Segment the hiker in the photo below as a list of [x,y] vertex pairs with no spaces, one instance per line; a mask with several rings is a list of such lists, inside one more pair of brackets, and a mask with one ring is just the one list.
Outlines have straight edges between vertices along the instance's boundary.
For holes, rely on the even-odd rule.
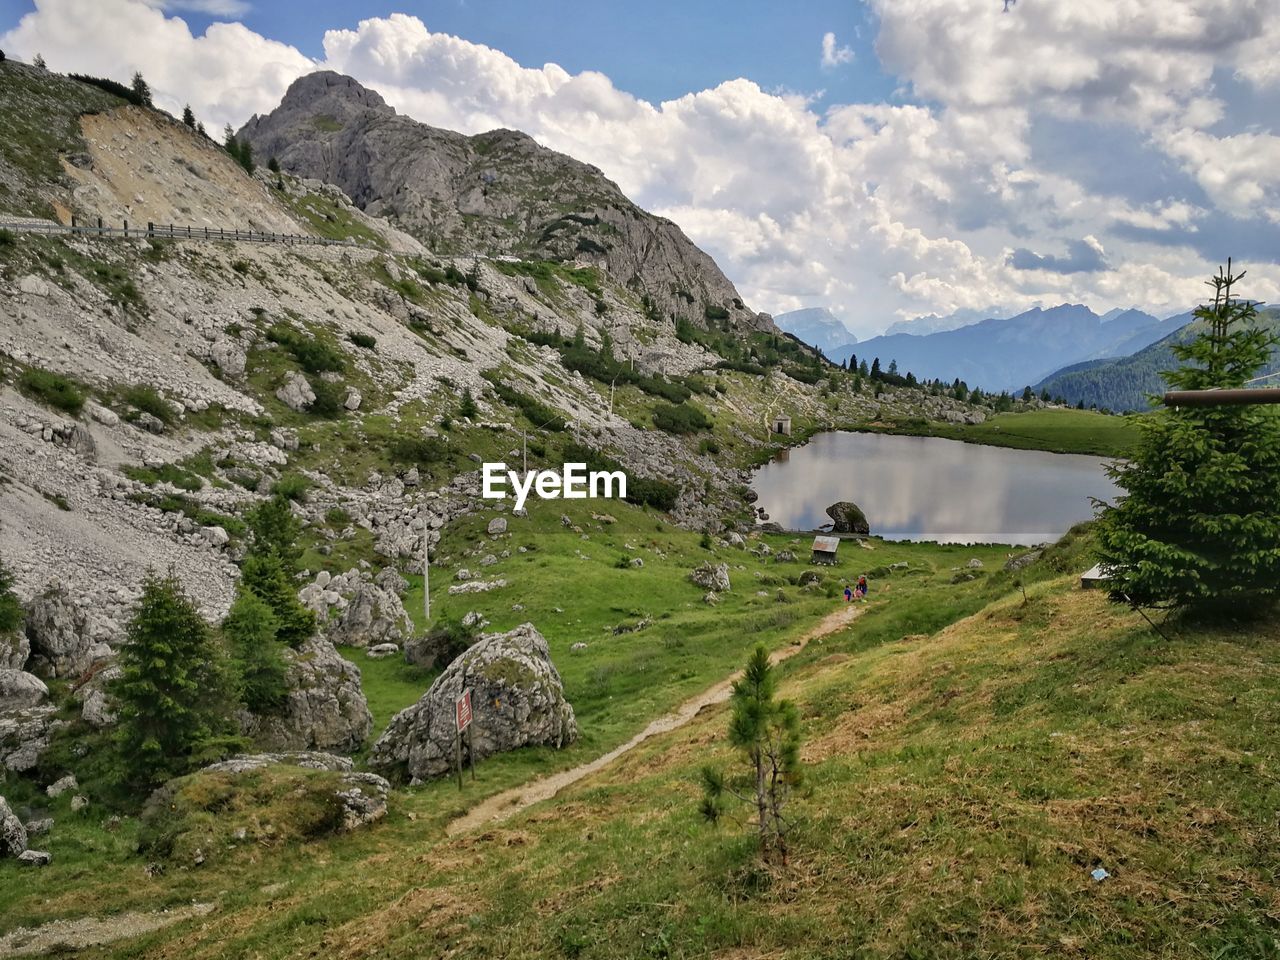
[[846,584],[844,591],[844,597],[846,602],[852,602],[853,594],[849,586]]
[[868,590],[868,582],[865,575],[861,575],[858,580],[857,585],[857,591],[859,598],[865,601]]

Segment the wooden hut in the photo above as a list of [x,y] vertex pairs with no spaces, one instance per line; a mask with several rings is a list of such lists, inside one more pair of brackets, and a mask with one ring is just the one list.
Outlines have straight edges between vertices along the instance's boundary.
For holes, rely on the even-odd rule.
[[816,536],[812,545],[811,562],[832,565],[837,564],[837,552],[840,541],[839,537],[827,536]]

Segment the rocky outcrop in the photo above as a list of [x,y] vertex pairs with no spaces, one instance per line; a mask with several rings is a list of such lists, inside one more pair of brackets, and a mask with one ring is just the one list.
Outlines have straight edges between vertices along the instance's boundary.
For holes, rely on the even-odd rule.
[[561,678],[552,662],[545,638],[527,622],[508,633],[485,635],[453,662],[417,703],[396,715],[370,751],[370,765],[383,773],[419,782],[448,772],[454,756],[455,702],[465,689],[471,689],[475,728],[472,734],[476,759],[525,746],[540,745],[563,746],[576,740],[577,729],[572,706],[565,700]]
[[0,633],[0,669],[7,669],[24,670],[30,654],[30,642],[24,630],[20,629],[6,633]]
[[726,310],[731,323],[742,329],[775,330],[770,318],[745,309],[737,291],[709,256],[695,246],[674,223],[641,211],[597,168],[541,146],[526,134],[499,129],[471,137],[425,125],[395,112],[380,95],[349,77],[325,71],[302,77],[291,85],[279,106],[266,116],[255,116],[237,133],[260,156],[275,156],[286,171],[338,185],[365,213],[392,218],[442,252],[518,253],[530,259],[586,260],[610,273],[621,284],[649,295],[665,318],[678,313],[701,322],[707,306]]
[[39,678],[30,673],[13,669],[2,669],[0,673],[0,704],[7,709],[25,709],[39,705],[48,697],[48,688]]
[[854,502],[842,501],[831,505],[824,511],[833,519],[833,532],[838,533],[859,534],[866,535],[870,533],[868,522],[862,510]]
[[91,726],[98,730],[115,724],[117,717],[114,704],[109,694],[109,685],[121,676],[123,671],[114,661],[97,663],[91,676],[74,690],[74,697],[82,706],[82,718]]
[[25,631],[30,644],[32,670],[46,677],[76,677],[91,665],[93,657],[90,651],[92,644],[86,612],[76,604],[63,586],[57,584],[49,587],[26,606]]
[[355,752],[365,742],[372,726],[372,716],[361,687],[359,669],[341,657],[330,642],[320,637],[313,637],[296,650],[286,649],[283,653],[286,663],[286,682],[289,692],[285,706],[279,714],[241,714],[241,729],[244,734],[266,749],[288,751],[307,750]]
[[374,823],[386,815],[390,783],[384,778],[372,773],[354,771],[354,764],[350,758],[322,752],[299,752],[251,754],[239,755],[206,767],[204,772],[219,773],[237,776],[275,766],[290,766],[342,773],[333,795],[341,810],[341,831],[349,831]]
[[689,573],[689,578],[691,582],[703,589],[717,593],[729,592],[731,588],[729,576],[729,568],[727,563],[714,564],[709,561],[706,561]]
[[363,647],[402,643],[413,634],[413,625],[400,600],[399,591],[407,588],[407,582],[393,570],[384,571],[375,578],[365,571],[354,569],[335,577],[323,570],[313,582],[298,593],[302,602],[316,613],[322,634],[333,644]]
[[34,768],[49,743],[50,736],[60,721],[55,720],[55,707],[48,702],[48,689],[40,679],[32,674],[17,670],[0,670],[0,766],[18,773]]
[[13,811],[4,797],[0,796],[0,858],[8,857],[16,858],[26,851],[28,838],[26,829],[21,820]]
[[291,372],[286,379],[285,384],[276,391],[276,395],[279,400],[296,412],[303,412],[315,401],[316,395],[307,379],[297,372]]

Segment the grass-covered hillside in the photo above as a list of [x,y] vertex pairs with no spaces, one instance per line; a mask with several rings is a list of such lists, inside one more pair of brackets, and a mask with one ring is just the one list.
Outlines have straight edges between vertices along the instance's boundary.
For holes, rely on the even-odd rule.
[[[485,569],[522,584],[520,612],[499,592],[441,600],[450,615],[475,608],[500,628],[527,617],[546,632],[584,737],[570,749],[523,751],[481,763],[478,780],[394,790],[387,820],[362,832],[332,837],[317,799],[326,774],[267,771],[230,792],[211,774],[191,780],[168,814],[108,821],[108,810],[30,798],[69,825],[51,839],[55,865],[36,873],[0,872],[1,935],[59,917],[144,918],[160,929],[104,945],[95,955],[144,957],[692,957],[709,955],[803,957],[1261,957],[1274,953],[1274,811],[1279,789],[1274,726],[1280,715],[1280,636],[1273,623],[1211,629],[1148,621],[1078,587],[1077,572],[1088,562],[1088,534],[1074,533],[1017,574],[1000,569],[1008,550],[869,542],[815,587],[791,582],[812,567],[774,559],[792,538],[764,537],[741,550],[705,546],[636,508],[623,507],[612,524],[574,515],[580,534],[544,508],[512,531],[511,555]],[[494,792],[598,756],[652,718],[739,666],[754,641],[784,646],[844,603],[826,596],[846,574],[873,572],[871,602],[843,629],[815,640],[780,666],[783,695],[796,700],[802,721],[804,782],[794,798],[790,864],[763,868],[750,828],[727,820],[713,829],[698,816],[698,772],[705,763],[730,766],[724,705],[705,709],[688,725],[655,737],[552,799],[452,838],[449,822]],[[379,724],[428,680],[385,662],[364,669]],[[713,611],[678,573],[705,553],[730,564],[735,587]],[[446,542],[452,569],[491,547],[476,529],[459,526]],[[643,611],[655,621],[632,634],[613,631]],[[622,556],[644,558],[643,568],[615,565]]]

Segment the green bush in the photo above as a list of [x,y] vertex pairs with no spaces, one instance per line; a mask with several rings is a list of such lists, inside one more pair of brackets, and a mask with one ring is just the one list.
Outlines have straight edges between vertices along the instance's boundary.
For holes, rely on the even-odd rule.
[[[275,323],[267,331],[267,339],[280,345],[290,352],[307,373],[314,374],[329,372],[339,373],[345,370],[345,361],[341,351],[315,337],[302,333],[283,323]],[[349,336],[364,336],[359,334]]]
[[448,457],[447,445],[438,438],[429,438],[418,436],[401,436],[393,439],[388,446],[388,453],[393,462],[420,466],[443,461]]
[[19,376],[17,384],[20,391],[32,398],[72,415],[79,415],[86,399],[80,387],[68,377],[38,368],[28,368]]
[[273,495],[297,502],[304,502],[312,484],[310,480],[302,474],[290,473],[283,476],[273,484],[271,491]]
[[653,415],[654,424],[660,429],[671,434],[688,434],[711,428],[712,423],[700,409],[688,404],[662,404],[655,409]]
[[0,247],[9,247],[16,244],[16,235],[9,229],[0,228]]
[[157,467],[123,466],[121,472],[130,479],[152,486],[161,483],[167,483],[184,490],[195,492],[203,488],[204,482],[200,477],[174,464],[163,464]]
[[350,332],[347,336],[349,341],[359,348],[371,350],[376,347],[376,338],[368,334],[356,332]]
[[329,419],[336,419],[342,416],[344,410],[345,392],[342,386],[319,378],[310,378],[309,382],[315,398],[307,409],[309,413]]
[[19,600],[12,590],[14,580],[11,574],[0,561],[0,636],[13,632],[19,629],[23,621],[23,610]]
[[166,401],[154,387],[144,384],[140,384],[126,388],[123,393],[123,398],[126,403],[138,410],[152,415],[167,425],[172,424],[176,417],[174,407]]

